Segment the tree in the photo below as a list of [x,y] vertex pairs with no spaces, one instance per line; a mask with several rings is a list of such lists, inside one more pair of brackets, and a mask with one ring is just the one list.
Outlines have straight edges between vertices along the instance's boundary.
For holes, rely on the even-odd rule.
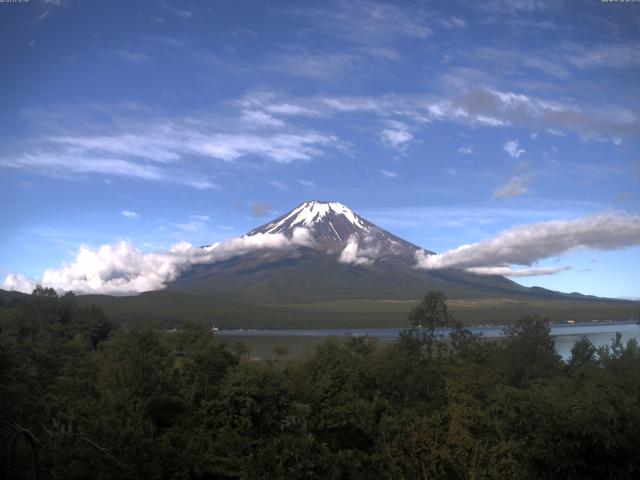
[[534,378],[550,376],[559,371],[562,364],[561,358],[555,350],[555,343],[550,334],[550,330],[547,319],[535,315],[523,317],[503,330],[505,336],[504,345],[501,357],[501,367],[506,374],[508,383],[517,386],[525,386],[529,380]]
[[80,313],[82,317],[82,326],[83,332],[91,344],[93,350],[95,351],[100,343],[107,339],[113,328],[113,326],[107,315],[99,308],[92,304],[91,306],[83,308]]
[[52,298],[58,298],[58,296],[56,292],[53,288],[43,287],[41,286],[43,285],[38,284],[32,292],[33,297]]
[[453,326],[454,322],[453,316],[449,313],[447,305],[447,297],[441,292],[430,291],[422,299],[419,304],[412,309],[409,314],[409,319],[413,327],[425,328],[432,333],[438,328]]
[[568,362],[570,366],[575,367],[585,366],[595,361],[597,350],[591,341],[585,336],[584,336],[577,340],[571,350],[571,355]]

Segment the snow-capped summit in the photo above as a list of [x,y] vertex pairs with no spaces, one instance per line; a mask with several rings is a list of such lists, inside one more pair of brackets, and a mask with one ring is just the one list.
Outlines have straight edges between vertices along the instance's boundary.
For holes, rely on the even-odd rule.
[[347,244],[356,242],[360,248],[376,249],[385,254],[397,254],[406,253],[413,254],[418,247],[407,242],[368,221],[340,202],[316,201],[308,201],[269,223],[250,231],[247,235],[251,236],[260,233],[267,233],[272,234],[281,233],[289,237],[293,235],[294,229],[301,227],[309,229],[318,249],[335,252],[342,251]]
[[[297,207],[285,215],[278,218],[272,222],[256,229],[249,233],[249,235],[257,233],[286,233],[296,227],[304,227],[312,229],[316,226],[326,222],[332,227],[332,221],[337,217],[344,217],[342,220],[350,223],[352,227],[366,230],[366,226],[363,219],[346,206],[338,202],[312,201],[307,201]],[[337,232],[333,232],[335,240],[339,241],[343,240]]]

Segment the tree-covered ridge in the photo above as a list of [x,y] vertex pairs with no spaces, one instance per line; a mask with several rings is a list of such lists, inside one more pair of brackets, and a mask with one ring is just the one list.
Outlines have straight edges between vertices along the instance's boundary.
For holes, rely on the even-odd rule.
[[[3,300],[0,309],[0,436],[2,471],[8,478],[34,478],[30,440],[35,443],[39,478],[83,479],[354,478],[462,479],[501,478],[637,478],[640,473],[640,351],[634,340],[624,345],[617,339],[608,347],[597,349],[586,339],[577,342],[567,364],[556,355],[547,324],[539,317],[526,317],[507,329],[504,341],[483,340],[456,325],[441,294],[431,293],[409,314],[413,325],[393,344],[382,347],[369,337],[330,340],[304,358],[287,360],[283,351],[278,360],[253,362],[241,346],[223,344],[201,325],[187,325],[173,333],[128,324],[117,329],[98,308],[79,306],[71,293],[61,296],[49,289],[38,289],[29,297]],[[447,339],[436,333],[441,325],[455,328]]]

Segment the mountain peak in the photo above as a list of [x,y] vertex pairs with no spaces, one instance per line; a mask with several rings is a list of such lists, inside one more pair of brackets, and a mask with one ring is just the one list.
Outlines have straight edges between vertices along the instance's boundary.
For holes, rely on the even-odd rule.
[[[306,201],[300,205],[283,217],[281,217],[267,226],[266,233],[279,233],[290,228],[299,227],[313,228],[315,226],[327,222],[331,225],[335,217],[342,217],[355,228],[362,229],[366,229],[365,224],[360,217],[347,207],[341,203],[337,202],[317,201]],[[340,242],[343,239],[338,235]]]
[[[248,235],[254,235],[258,233],[268,233],[273,234],[278,233],[291,234],[295,227],[304,227],[315,231],[324,226],[328,227],[330,231],[329,239],[339,243],[347,240],[350,234],[360,230],[367,231],[366,221],[342,203],[330,201],[321,201],[314,200],[304,202],[286,214],[265,225],[251,231]],[[342,227],[343,233],[338,233],[337,226]]]
[[264,225],[249,232],[248,236],[259,234],[275,234],[280,233],[292,237],[294,229],[301,227],[309,229],[318,249],[326,251],[337,252],[342,250],[349,242],[355,243],[362,248],[375,248],[383,252],[392,253],[413,253],[418,247],[409,243],[371,223],[340,202],[311,200],[301,204],[289,212]]

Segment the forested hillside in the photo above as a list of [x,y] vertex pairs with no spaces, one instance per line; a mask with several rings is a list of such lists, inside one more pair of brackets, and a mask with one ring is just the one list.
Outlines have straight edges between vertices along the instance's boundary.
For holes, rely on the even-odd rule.
[[137,325],[114,326],[100,308],[78,305],[72,293],[60,297],[52,290],[39,288],[30,296],[0,299],[0,461],[5,478],[43,478],[73,479],[356,478],[461,479],[550,478],[611,479],[637,478],[640,474],[640,350],[634,341],[597,349],[585,339],[577,343],[567,364],[558,357],[544,320],[527,316],[509,328],[503,341],[482,340],[459,327],[448,339],[438,336],[434,327],[455,324],[441,295],[431,294],[409,314],[408,329],[394,344],[382,347],[370,338],[332,339],[302,359],[288,359],[284,350],[275,361],[253,361],[241,345],[225,345],[205,327],[187,324],[173,333]]

